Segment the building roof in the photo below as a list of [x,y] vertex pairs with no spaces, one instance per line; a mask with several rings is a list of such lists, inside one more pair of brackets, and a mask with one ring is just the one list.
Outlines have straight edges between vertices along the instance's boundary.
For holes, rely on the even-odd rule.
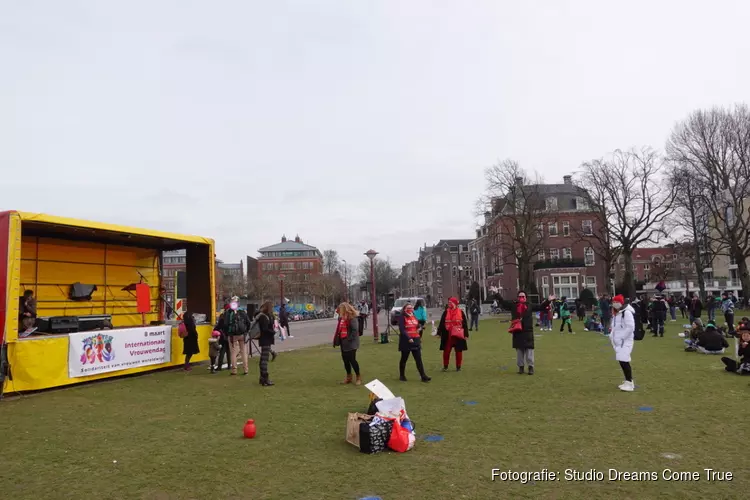
[[448,246],[457,246],[459,245],[466,246],[473,240],[469,239],[449,239],[443,240],[441,239],[435,246],[447,245]]
[[259,252],[264,253],[264,252],[285,251],[319,251],[316,247],[302,243],[300,243],[293,241],[285,241],[259,249]]

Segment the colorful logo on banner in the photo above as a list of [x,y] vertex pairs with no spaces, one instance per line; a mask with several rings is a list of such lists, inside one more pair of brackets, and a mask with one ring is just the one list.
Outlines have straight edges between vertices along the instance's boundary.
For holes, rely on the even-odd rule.
[[113,336],[98,334],[87,337],[82,340],[83,348],[83,353],[80,358],[81,364],[85,365],[87,364],[92,365],[97,362],[102,363],[108,362],[114,360],[115,356],[114,350],[112,346]]

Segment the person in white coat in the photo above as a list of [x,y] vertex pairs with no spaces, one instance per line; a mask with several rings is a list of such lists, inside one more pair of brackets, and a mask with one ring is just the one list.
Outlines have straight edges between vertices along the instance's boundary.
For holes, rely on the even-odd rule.
[[631,355],[633,349],[635,337],[635,311],[630,305],[626,305],[622,295],[617,295],[611,301],[613,310],[611,324],[612,325],[610,338],[616,355],[616,359],[619,363],[624,374],[625,380],[619,387],[620,390],[628,392],[634,391],[635,386],[632,378]]

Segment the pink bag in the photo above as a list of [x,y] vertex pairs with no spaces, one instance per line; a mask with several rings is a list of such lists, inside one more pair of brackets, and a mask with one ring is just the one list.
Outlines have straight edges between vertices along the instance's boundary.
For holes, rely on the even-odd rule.
[[180,323],[178,327],[178,337],[183,338],[187,337],[188,332],[186,327],[184,323]]

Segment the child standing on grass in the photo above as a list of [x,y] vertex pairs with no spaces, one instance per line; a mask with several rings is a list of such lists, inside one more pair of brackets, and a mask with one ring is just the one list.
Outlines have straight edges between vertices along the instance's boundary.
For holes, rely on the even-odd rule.
[[567,325],[569,333],[573,333],[571,323],[571,314],[567,304],[563,302],[560,308],[560,317],[562,321],[560,329],[560,333],[564,333],[563,332],[565,325]]
[[214,330],[208,340],[209,346],[210,369],[210,373],[216,373],[216,366],[217,358],[220,352],[221,347],[220,344],[220,339],[221,333],[215,330]]

